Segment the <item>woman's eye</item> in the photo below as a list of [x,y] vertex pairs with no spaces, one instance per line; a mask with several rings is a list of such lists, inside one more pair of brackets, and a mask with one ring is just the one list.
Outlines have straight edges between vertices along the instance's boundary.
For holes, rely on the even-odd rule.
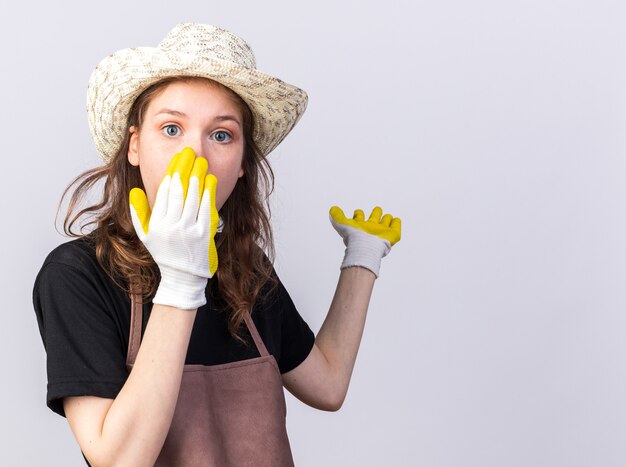
[[166,125],[163,130],[166,135],[171,137],[179,135],[180,131],[179,127],[175,125]]
[[211,135],[214,140],[221,143],[230,141],[232,137],[229,133],[225,131],[220,130],[215,132]]

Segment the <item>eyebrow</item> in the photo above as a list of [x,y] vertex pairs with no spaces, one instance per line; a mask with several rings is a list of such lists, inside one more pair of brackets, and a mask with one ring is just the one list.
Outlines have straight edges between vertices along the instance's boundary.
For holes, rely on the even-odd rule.
[[179,111],[168,109],[161,109],[156,115],[164,114],[168,114],[181,117],[186,117],[188,116],[184,113]]
[[[188,118],[187,114],[179,111],[165,108],[159,111],[156,115],[167,114],[175,116],[184,118]],[[219,121],[232,121],[236,123],[241,127],[240,121],[234,115],[227,114],[223,115],[219,115],[214,118],[214,120]]]

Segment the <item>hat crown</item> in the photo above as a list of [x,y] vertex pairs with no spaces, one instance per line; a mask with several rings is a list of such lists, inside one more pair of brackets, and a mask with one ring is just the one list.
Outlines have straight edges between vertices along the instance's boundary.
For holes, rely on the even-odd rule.
[[159,45],[160,49],[167,53],[169,52],[189,54],[199,58],[224,60],[249,69],[256,69],[256,63],[253,51],[243,39],[221,28],[209,25],[190,23],[181,23],[171,30]]
[[286,137],[306,109],[307,96],[304,91],[264,72],[257,70],[253,52],[244,40],[225,30],[215,26],[192,23],[182,23],[173,28],[157,47],[137,47],[120,50],[104,58],[95,69],[90,78],[87,95],[87,107],[90,129],[97,149],[106,164],[119,152],[124,139],[128,134],[128,118],[136,98],[150,86],[166,78],[177,78],[187,76],[205,78],[215,81],[230,89],[248,105],[253,116],[254,124],[252,136],[261,154],[266,156]]

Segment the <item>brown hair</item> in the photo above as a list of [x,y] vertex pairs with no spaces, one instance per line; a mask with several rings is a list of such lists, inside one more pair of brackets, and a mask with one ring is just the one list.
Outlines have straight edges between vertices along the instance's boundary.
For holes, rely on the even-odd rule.
[[[265,286],[272,288],[278,283],[273,272],[274,245],[270,219],[271,214],[268,198],[274,187],[274,174],[266,158],[259,151],[252,137],[254,125],[253,115],[246,103],[231,90],[214,81],[195,77],[166,78],[151,85],[136,99],[129,114],[124,138],[115,156],[104,166],[94,168],[77,176],[64,191],[61,202],[75,185],[63,224],[65,234],[72,237],[90,236],[94,242],[98,262],[116,284],[130,294],[130,283],[138,287],[145,302],[154,296],[160,279],[157,265],[135,233],[130,216],[127,193],[134,187],[144,188],[138,167],[132,166],[127,159],[130,137],[129,127],[135,126],[140,130],[149,102],[174,81],[205,81],[226,89],[240,108],[243,120],[244,150],[242,165],[244,173],[220,211],[224,226],[222,232],[215,235],[219,261],[217,273],[217,294],[224,302],[230,312],[229,331],[234,338],[245,343],[238,333],[246,313],[250,312],[253,305],[268,292],[260,293]],[[86,194],[102,180],[104,181],[101,201],[78,209]],[[74,229],[78,222],[80,227],[77,233]],[[86,235],[84,229],[91,229]]]

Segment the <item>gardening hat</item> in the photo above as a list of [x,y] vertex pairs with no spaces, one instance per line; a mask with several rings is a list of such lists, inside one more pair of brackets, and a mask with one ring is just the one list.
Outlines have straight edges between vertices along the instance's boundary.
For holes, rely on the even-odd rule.
[[253,139],[263,155],[267,155],[285,138],[301,117],[307,105],[307,94],[302,90],[256,69],[256,62],[252,51],[245,41],[224,29],[209,25],[190,23],[181,23],[174,27],[156,48],[148,47],[129,48],[113,53],[100,62],[92,74],[88,87],[87,106],[90,129],[98,152],[105,162],[109,162],[118,150],[127,130],[128,118],[132,106],[137,97],[152,84],[167,77],[187,76],[208,78],[222,84],[238,94],[249,107],[254,117]]

